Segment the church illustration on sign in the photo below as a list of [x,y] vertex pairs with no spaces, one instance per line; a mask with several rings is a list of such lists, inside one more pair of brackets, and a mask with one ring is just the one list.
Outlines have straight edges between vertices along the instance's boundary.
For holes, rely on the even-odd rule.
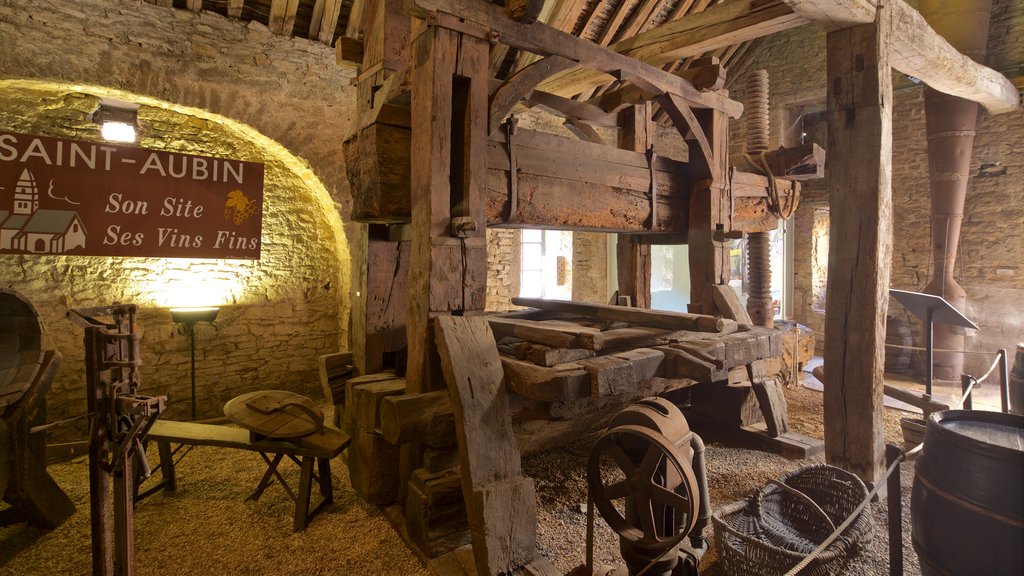
[[0,252],[13,251],[47,254],[62,254],[85,246],[87,232],[77,211],[44,209],[39,209],[39,189],[33,174],[27,168],[22,171],[14,189],[12,210],[0,209]]

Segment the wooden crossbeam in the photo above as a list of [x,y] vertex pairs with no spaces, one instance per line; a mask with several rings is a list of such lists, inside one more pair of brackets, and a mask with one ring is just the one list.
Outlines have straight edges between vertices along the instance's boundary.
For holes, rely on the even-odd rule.
[[742,105],[720,94],[699,92],[686,80],[666,73],[652,66],[618,54],[608,49],[538,23],[523,24],[507,18],[502,7],[475,0],[413,0],[415,16],[426,19],[431,12],[458,13],[460,17],[486,27],[499,34],[503,42],[515,48],[532,51],[545,56],[556,55],[578,62],[582,66],[594,69],[612,75],[617,79],[634,83],[650,93],[652,97],[665,92],[671,92],[683,97],[694,107],[709,108],[722,111],[735,118],[742,112]]
[[[902,0],[889,0],[888,25],[893,31],[889,41],[891,53],[890,64],[892,68],[921,80],[936,90],[980,103],[991,113],[996,114],[1018,109],[1020,105],[1018,91],[1011,81],[1001,74],[972,60],[955,49],[927,23],[921,14]],[[784,0],[795,12],[830,31],[875,21],[876,0]]]
[[[752,6],[750,0],[729,0],[696,14],[681,18],[632,37],[614,43],[609,47],[614,51],[656,66],[778,32],[804,24],[807,20],[794,12],[781,0],[774,0]],[[607,77],[592,70],[576,69],[556,76],[541,85],[542,90],[561,95],[571,95],[609,82]]]

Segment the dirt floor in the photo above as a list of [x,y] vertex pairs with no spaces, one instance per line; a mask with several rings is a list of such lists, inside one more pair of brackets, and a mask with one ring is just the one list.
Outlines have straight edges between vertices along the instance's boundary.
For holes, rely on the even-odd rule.
[[[258,502],[246,500],[265,469],[259,454],[208,447],[195,448],[178,466],[179,489],[173,493],[158,492],[138,505],[136,512],[136,556],[139,576],[187,575],[418,575],[427,573],[386,521],[380,510],[361,501],[349,487],[346,467],[339,458],[331,464],[335,477],[335,501],[301,533],[291,532],[292,503],[279,485],[272,485]],[[0,576],[52,576],[83,575],[91,573],[87,467],[85,457],[50,466],[51,473],[76,504],[79,511],[60,528],[47,532],[20,525],[0,528]],[[563,572],[582,564],[585,556],[586,504],[585,464],[589,448],[585,439],[576,444],[524,458],[524,471],[535,479],[539,506],[538,547]],[[773,478],[809,464],[738,446],[704,431],[713,509],[744,498]],[[874,536],[864,555],[851,561],[847,573],[858,575],[888,575],[886,515],[884,504],[872,504],[875,526]],[[801,387],[786,390],[791,426],[805,435],[822,437],[821,393]],[[617,536],[598,518],[595,541],[597,563],[619,565]],[[913,464],[903,464],[905,575],[920,574],[909,540],[909,495]],[[898,410],[885,410],[886,442],[901,443]],[[703,559],[701,574],[721,575],[712,551]],[[298,469],[292,465],[285,474],[296,482]]]

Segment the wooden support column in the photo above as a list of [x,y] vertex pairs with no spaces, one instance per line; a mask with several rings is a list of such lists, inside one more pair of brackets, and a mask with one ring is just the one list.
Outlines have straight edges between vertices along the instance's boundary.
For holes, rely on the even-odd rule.
[[[618,292],[619,297],[629,297],[631,306],[641,308],[650,308],[651,300],[651,268],[650,245],[637,242],[637,236],[629,234],[619,234],[616,250],[617,262]],[[651,103],[646,103],[629,106],[620,113],[619,148],[644,153],[653,150],[654,133],[655,127],[651,117]],[[655,194],[653,186],[651,193]]]
[[879,8],[876,22],[828,33],[827,40],[829,194],[831,218],[826,318],[824,409],[826,458],[829,463],[847,469],[870,483],[880,478],[884,469],[884,454],[882,413],[885,324],[888,300],[892,244],[891,169],[892,124],[892,92],[889,48],[891,23],[887,6]]
[[353,270],[352,344],[353,361],[357,374],[364,375],[379,372],[386,368],[401,368],[404,363],[391,353],[400,353],[406,346],[406,300],[409,266],[411,258],[411,241],[389,237],[387,226],[373,224],[367,225],[361,224],[356,226],[357,231],[351,242],[353,261],[359,263]]
[[407,335],[409,344],[407,392],[426,392],[443,387],[436,358],[431,318],[443,314],[460,314],[483,310],[485,302],[486,252],[484,193],[486,182],[486,157],[488,99],[487,72],[489,43],[485,38],[455,31],[432,23],[413,42],[411,183],[412,199],[412,257],[409,282]]
[[[689,312],[714,315],[716,311],[713,286],[727,284],[729,280],[730,265],[724,234],[731,230],[731,211],[726,190],[726,178],[728,162],[728,118],[726,114],[709,109],[694,109],[693,114],[706,139],[702,141],[699,137],[688,140],[692,188],[689,213],[688,248],[691,285]],[[682,134],[679,122],[673,119]]]

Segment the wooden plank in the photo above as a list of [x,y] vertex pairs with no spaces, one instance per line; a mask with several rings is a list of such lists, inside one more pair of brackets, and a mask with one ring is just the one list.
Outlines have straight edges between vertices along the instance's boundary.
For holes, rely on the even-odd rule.
[[554,311],[571,313],[606,320],[618,321],[676,330],[690,330],[702,332],[723,333],[735,332],[737,328],[735,321],[704,315],[665,311],[658,311],[597,304],[593,304],[519,297],[512,300],[515,305]]
[[[778,379],[761,377],[755,378],[751,376],[752,387],[766,424],[769,435],[775,437],[789,431],[787,405],[784,394]],[[755,364],[762,362],[756,361]],[[759,370],[764,371],[763,367]]]
[[[393,371],[385,371],[351,378],[345,383],[346,389],[345,398],[354,398],[353,387],[360,385],[370,383],[393,380],[399,378]],[[351,434],[355,424],[355,402],[346,402],[345,409],[342,421],[343,425],[343,430]]]
[[836,216],[830,228],[830,262],[827,288],[825,365],[829,371],[824,391],[826,461],[856,473],[867,482],[877,481],[885,469],[882,425],[885,322],[887,309],[892,246],[891,164],[892,160],[892,91],[889,61],[890,21],[883,7],[877,24],[865,24],[827,34],[830,211]]
[[506,383],[509,389],[525,397],[544,402],[562,402],[588,397],[590,392],[590,376],[578,363],[570,363],[546,367],[541,367],[531,363],[502,356],[501,361],[506,378]]
[[358,495],[369,503],[381,506],[396,502],[399,494],[399,464],[400,452],[399,447],[388,442],[378,433],[357,427],[353,432],[348,452],[348,462],[349,476],[353,489]]
[[735,290],[729,285],[725,284],[712,286],[712,294],[715,305],[718,311],[725,317],[736,321],[741,324],[751,325],[752,321],[744,306],[740,302]]
[[733,117],[738,117],[742,110],[742,105],[719,94],[702,94],[684,80],[653,67],[620,55],[608,49],[538,23],[522,24],[507,18],[500,6],[479,2],[475,0],[413,0],[419,17],[424,17],[431,11],[441,11],[455,14],[500,33],[503,42],[519,49],[529,50],[545,55],[557,55],[578,62],[584,66],[615,74],[621,79],[635,83],[650,91],[652,95],[669,91],[687,99],[693,106],[721,110]]
[[[1018,109],[1020,105],[1018,93],[1012,82],[1001,74],[972,60],[955,49],[927,23],[922,15],[903,0],[893,0],[884,4],[889,10],[884,16],[888,21],[884,24],[893,31],[886,43],[891,48],[890,66],[908,75],[918,78],[936,90],[980,103],[991,113],[998,114]],[[876,0],[785,0],[797,13],[830,31],[876,22]]]
[[420,394],[407,394],[387,397],[382,400],[380,408],[381,431],[385,439],[394,444],[402,444],[414,442],[420,442],[433,447],[456,446],[454,416],[451,403],[446,389]]
[[591,396],[606,397],[628,394],[643,385],[649,383],[651,379],[663,373],[662,365],[665,359],[665,353],[659,350],[642,348],[598,357],[577,362],[591,376]]
[[536,505],[533,481],[522,476],[519,453],[512,430],[507,395],[504,391],[502,366],[488,322],[479,317],[439,316],[435,322],[438,350],[452,400],[459,440],[462,481],[477,567],[480,573],[493,574],[508,572],[531,562],[534,558],[536,537]]
[[666,343],[670,339],[688,334],[699,334],[694,332],[677,331],[647,326],[633,326],[635,327],[620,328],[579,335],[579,343],[583,348],[598,351],[619,348],[643,346]]
[[353,386],[353,401],[355,405],[355,424],[357,428],[361,428],[366,431],[378,431],[381,425],[380,412],[380,404],[385,397],[403,394],[405,387],[405,380],[396,379]]
[[580,335],[599,332],[599,330],[583,326],[569,325],[543,321],[536,321],[521,319],[513,319],[492,317],[488,316],[487,319],[494,333],[501,337],[512,337],[558,348],[579,348]]
[[[807,19],[797,14],[781,0],[765,2],[751,2],[747,0],[729,0],[697,13],[671,21],[643,33],[618,41],[610,46],[611,50],[656,66],[691,56],[697,56],[713,50],[783,31],[806,23]],[[608,82],[608,76],[592,70],[576,69],[554,77],[540,86],[541,90],[561,95],[573,94]]]
[[560,348],[534,344],[527,344],[525,358],[530,362],[545,367],[549,367],[561,364],[570,363],[579,360],[593,357],[595,353],[594,351],[581,348]]
[[298,7],[300,3],[299,0],[272,0],[270,10],[268,26],[273,33],[280,35],[292,35],[294,28],[295,19]]

